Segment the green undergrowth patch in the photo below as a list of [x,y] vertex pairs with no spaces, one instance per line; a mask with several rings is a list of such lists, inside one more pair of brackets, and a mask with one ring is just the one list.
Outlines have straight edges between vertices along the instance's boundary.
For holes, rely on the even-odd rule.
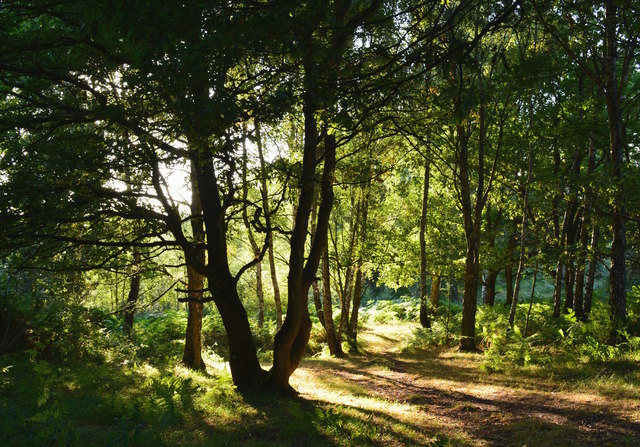
[[89,441],[92,446],[130,445],[135,446],[179,446],[220,445],[276,446],[287,445],[332,446],[377,445],[381,439],[399,440],[406,435],[405,445],[412,445],[411,438],[417,428],[398,421],[381,419],[384,413],[319,401],[311,401],[296,397],[286,397],[263,390],[248,390],[241,392],[234,387],[225,365],[209,358],[209,374],[194,372],[177,365],[121,362],[53,364],[23,352],[0,357],[0,445],[15,446],[85,446]]
[[[482,368],[487,372],[527,373],[544,377],[551,376],[569,381],[587,383],[598,382],[603,388],[640,390],[640,303],[638,297],[638,289],[629,294],[628,304],[629,317],[626,328],[618,331],[618,343],[610,343],[612,331],[608,314],[608,304],[602,301],[595,301],[588,322],[578,320],[573,312],[563,313],[557,318],[553,318],[553,308],[550,302],[533,302],[527,326],[528,303],[518,304],[514,328],[510,329],[508,323],[509,308],[503,305],[490,306],[479,306],[476,319],[476,330],[478,346],[483,353]],[[456,347],[459,341],[462,311],[460,306],[455,305],[446,308],[441,307],[432,316],[430,329],[418,328],[403,340],[402,351],[409,353],[441,346]]]

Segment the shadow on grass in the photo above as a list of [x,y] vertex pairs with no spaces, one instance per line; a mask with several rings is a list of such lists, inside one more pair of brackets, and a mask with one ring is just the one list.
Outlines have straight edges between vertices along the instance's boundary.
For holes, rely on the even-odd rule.
[[380,403],[381,408],[377,410],[345,404],[336,404],[317,399],[310,399],[299,396],[282,397],[280,394],[262,391],[246,391],[242,393],[245,401],[260,411],[260,415],[270,422],[264,426],[251,428],[247,431],[245,440],[258,437],[262,442],[271,441],[276,445],[325,446],[356,446],[419,445],[440,446],[448,445],[465,446],[469,444],[461,440],[452,440],[440,433],[433,427],[407,421],[391,416],[384,411],[385,402]]
[[[430,352],[412,356],[403,355],[401,360],[395,354],[367,355],[337,361],[318,359],[308,361],[309,369],[318,373],[314,379],[330,388],[339,377],[339,389],[357,396],[371,396],[408,404],[420,412],[434,417],[453,430],[462,428],[469,437],[491,445],[573,445],[596,446],[605,445],[636,446],[640,440],[640,424],[625,419],[614,413],[615,404],[599,405],[575,402],[558,394],[540,394],[544,387],[527,376],[517,378],[503,375],[487,379],[477,365],[466,367],[454,364],[440,357],[443,352]],[[509,390],[511,384],[526,385],[521,395]],[[464,391],[471,385],[479,392],[472,394]],[[548,386],[549,390],[557,389],[558,384]],[[537,391],[529,394],[528,389]],[[484,385],[491,386],[482,390]],[[627,365],[621,367],[626,371]]]

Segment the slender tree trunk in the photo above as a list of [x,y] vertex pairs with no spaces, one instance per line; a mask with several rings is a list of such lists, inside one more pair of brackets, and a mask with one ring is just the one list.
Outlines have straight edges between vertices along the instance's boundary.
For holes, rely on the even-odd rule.
[[358,315],[363,293],[363,275],[364,253],[367,240],[368,209],[369,205],[369,195],[370,183],[368,182],[363,191],[361,214],[360,231],[360,238],[358,250],[358,254],[356,264],[356,274],[354,290],[353,304],[347,332],[347,337],[351,350],[356,353],[358,352],[357,341]]
[[[528,205],[529,191],[529,186],[531,182],[533,166],[533,159],[534,153],[533,148],[533,144],[530,140],[529,146],[528,167],[524,193],[522,213],[522,225],[520,237],[520,248],[519,263],[516,278],[513,297],[510,309],[509,318],[509,326],[513,328],[518,300],[521,280],[524,269],[526,250],[527,213]],[[530,112],[530,118],[532,115],[532,103],[530,98],[529,106]]]
[[[576,218],[578,209],[577,198],[572,198],[567,205],[562,226],[562,237],[563,261],[565,288],[564,310],[573,309],[573,295],[575,274],[574,259],[575,244],[578,227],[578,222]],[[569,173],[568,195],[572,196],[575,189],[575,180],[579,173],[582,157],[580,150],[576,147]],[[561,282],[556,277],[556,283],[561,289]],[[557,299],[561,299],[561,293],[558,289]],[[555,315],[555,300],[556,296],[554,292],[554,317]]]
[[[185,336],[185,344],[182,361],[185,366],[197,370],[205,370],[206,366],[202,358],[202,336],[201,338],[203,305],[202,301],[204,289],[204,276],[187,264],[187,293],[190,300],[187,305],[188,312]],[[190,221],[194,242],[196,246],[195,251],[198,262],[205,264],[205,235],[204,224],[202,215],[203,211],[198,182],[196,162],[192,159],[190,163],[191,171],[190,177],[192,194],[190,207],[192,217]]]
[[264,325],[265,312],[264,295],[262,281],[262,266],[260,261],[256,265],[256,291],[258,304],[257,327],[261,329]]
[[[464,285],[461,339],[460,349],[467,351],[476,350],[475,337],[475,321],[477,305],[478,266],[479,254],[480,219],[477,218],[479,203],[474,210],[471,204],[471,192],[469,179],[468,154],[468,136],[463,126],[459,124],[458,128],[459,144],[459,161],[458,161],[463,214],[467,248],[464,271]],[[483,191],[481,182],[479,179],[478,190]],[[479,169],[479,176],[481,180],[483,169]],[[479,153],[479,160],[483,158],[483,153]]]
[[428,200],[430,173],[430,163],[428,158],[425,157],[422,207],[420,225],[419,244],[420,242],[420,322],[423,328],[430,328],[431,325],[429,315],[430,311],[427,302],[427,256],[426,233],[428,206]]
[[[256,385],[263,382],[266,374],[260,365],[248,318],[237,291],[237,280],[230,272],[227,248],[226,212],[218,186],[218,182],[211,155],[205,140],[197,139],[190,154],[192,158],[192,166],[196,173],[197,183],[193,189],[199,193],[206,233],[208,289],[221,316],[227,334],[229,346],[229,364],[234,384],[239,387]],[[203,292],[200,286],[189,284],[190,295]],[[205,265],[204,250],[198,248],[195,257],[202,257],[198,265]],[[201,327],[201,315],[193,314],[198,324],[188,325],[188,327]],[[200,340],[193,340],[194,352],[200,353]],[[194,240],[199,241],[196,231],[202,228],[199,224],[194,230]],[[194,253],[185,253],[188,263],[194,257]],[[200,298],[190,297],[194,301],[189,304],[200,304]],[[193,227],[199,220],[195,217],[191,219]],[[192,217],[200,214],[192,211]],[[185,357],[186,362],[194,363]],[[199,202],[193,199],[191,204]],[[192,337],[188,331],[187,338]],[[190,306],[190,310],[196,307]],[[186,355],[190,352],[185,350]]]
[[[346,269],[344,286],[341,292],[341,308],[340,323],[338,331],[338,339],[343,340],[343,334],[348,331],[348,327],[353,296],[356,271],[357,256],[356,251],[356,243],[358,240],[360,217],[362,206],[362,198],[358,197],[355,207],[355,213],[352,213],[349,228],[349,244],[347,248],[347,255],[348,265]],[[352,193],[351,204],[354,209],[354,198]],[[338,248],[336,244],[336,257],[338,252]]]
[[592,216],[592,233],[590,245],[589,266],[587,273],[587,280],[585,286],[584,309],[584,319],[587,319],[590,313],[592,305],[592,301],[595,277],[598,259],[597,255],[599,232],[595,216]]
[[271,226],[271,215],[268,195],[267,174],[263,152],[263,148],[260,127],[258,121],[255,120],[256,139],[259,159],[260,163],[261,181],[261,189],[262,201],[267,230],[268,255],[270,272],[274,296],[274,302],[276,310],[276,319],[277,329],[279,330],[282,324],[282,308],[279,284],[277,275],[274,252],[273,233]]
[[363,280],[362,269],[362,259],[360,258],[357,262],[356,271],[356,275],[354,287],[354,291],[353,304],[347,330],[347,339],[351,351],[356,353],[358,352],[357,343],[357,330],[359,310],[362,298],[363,290],[362,284]]
[[505,267],[506,296],[506,300],[505,304],[510,307],[513,299],[513,259],[516,246],[517,238],[517,225],[515,221],[514,221],[512,226],[512,230],[510,231],[508,240],[506,253],[507,257],[507,263]]
[[565,299],[564,302],[564,310],[567,311],[572,310],[574,306],[573,299],[574,269],[573,264],[573,260],[567,258],[564,268]]
[[127,335],[130,336],[133,330],[134,319],[135,313],[135,309],[139,296],[141,277],[140,268],[141,270],[141,256],[139,248],[135,247],[133,251],[133,261],[130,287],[124,315],[124,330]]
[[[313,295],[314,305],[316,309],[316,313],[320,323],[326,331],[326,323],[324,315],[322,295],[319,288],[318,280],[314,280],[312,284]],[[317,219],[317,202],[315,199],[311,212],[311,238],[312,242],[315,237],[316,228],[315,227],[315,222]],[[323,286],[329,279],[323,277]]]
[[459,299],[458,292],[457,280],[456,279],[452,274],[449,278],[448,283],[449,286],[448,295],[449,302],[456,301]]
[[532,282],[532,287],[530,297],[530,301],[526,319],[524,334],[524,337],[527,337],[530,318],[533,303],[535,295],[536,282],[538,270],[538,265],[536,262],[536,267],[534,271],[533,281]]
[[575,247],[577,228],[576,220],[577,208],[577,202],[573,200],[569,207],[571,211],[570,216],[565,243],[565,270],[564,272],[565,290],[564,310],[574,309],[574,287],[576,270],[575,272]]
[[554,307],[553,317],[558,318],[560,315],[562,304],[562,288],[563,266],[562,259],[565,248],[565,244],[568,221],[569,208],[567,209],[564,216],[560,238],[561,247],[560,248],[560,253],[556,264],[553,301]]
[[[588,255],[588,225],[589,221],[594,221],[591,208],[592,194],[591,188],[588,187],[585,192],[584,212],[582,218],[582,222],[580,234],[580,254],[579,252],[576,268],[576,277],[574,298],[576,318],[584,320],[586,319],[584,292],[585,269],[586,260]],[[595,163],[596,147],[594,133],[589,133],[589,152],[587,176],[592,176],[595,168]]]
[[334,356],[340,356],[343,354],[341,344],[335,330],[333,317],[330,276],[330,268],[328,252],[328,246],[323,253],[322,265],[323,287],[323,311],[328,345],[330,354]]
[[314,304],[319,321],[326,331],[326,325],[323,308],[322,295],[319,285],[317,280],[312,283],[312,285]]
[[624,164],[621,119],[620,96],[618,90],[617,59],[617,44],[618,40],[617,31],[617,3],[613,0],[607,0],[605,6],[605,27],[606,55],[605,62],[606,84],[606,98],[609,128],[611,169],[612,179],[614,183],[612,218],[613,233],[611,251],[610,290],[610,316],[612,324],[611,342],[618,341],[619,336],[617,332],[626,322],[626,272],[625,267],[626,233],[625,215],[626,211],[623,168]]
[[[247,203],[248,205],[248,157],[246,143],[246,139],[243,139],[242,144],[243,155],[242,180],[242,196],[244,204],[242,212],[243,221],[247,232],[248,239],[250,243],[251,249],[255,258],[260,258],[261,251],[254,236],[248,216]],[[256,294],[258,306],[257,327],[262,328],[264,324],[264,295],[262,281],[262,270],[261,259],[255,264]],[[246,135],[246,127],[245,132]]]

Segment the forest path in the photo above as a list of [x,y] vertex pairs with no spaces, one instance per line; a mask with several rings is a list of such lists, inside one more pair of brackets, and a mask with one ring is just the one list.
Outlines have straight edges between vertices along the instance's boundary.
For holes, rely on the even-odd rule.
[[350,411],[355,421],[360,420],[363,426],[354,425],[355,430],[375,429],[381,446],[399,445],[547,446],[640,446],[640,396],[629,387],[595,387],[591,389],[570,380],[544,376],[540,371],[523,371],[517,374],[488,373],[482,369],[483,354],[460,353],[454,348],[423,351],[416,353],[402,353],[402,338],[409,336],[418,325],[408,323],[368,326],[359,335],[362,353],[340,359],[316,358],[307,360],[291,379],[303,397],[320,405],[328,403],[341,406]]

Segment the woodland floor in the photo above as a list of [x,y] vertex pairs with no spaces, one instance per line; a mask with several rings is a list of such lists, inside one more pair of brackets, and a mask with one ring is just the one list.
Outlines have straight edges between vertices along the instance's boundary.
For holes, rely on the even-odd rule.
[[[0,357],[0,446],[86,446],[89,441],[93,447],[104,446],[333,446],[555,446],[640,446],[640,364],[629,363],[545,368],[519,367],[499,373],[483,370],[484,354],[459,353],[456,348],[437,348],[406,353],[401,348],[416,327],[415,323],[400,322],[367,327],[360,332],[361,353],[338,359],[321,356],[306,359],[292,377],[292,384],[301,394],[290,399],[260,391],[239,392],[232,386],[227,364],[219,357],[208,355],[208,374],[190,371],[178,364],[183,342],[169,344],[175,355],[161,363],[150,358],[130,361],[127,352],[106,354],[104,361],[57,364],[23,354]],[[167,344],[154,346],[153,353]]]
[[340,359],[308,359],[293,377],[293,384],[303,398],[321,405],[331,403],[375,426],[377,431],[375,439],[384,446],[407,445],[543,446],[640,446],[640,401],[637,389],[607,386],[606,381],[599,383],[597,377],[582,381],[573,379],[570,375],[552,377],[543,371],[530,370],[507,374],[489,373],[481,370],[483,354],[464,354],[451,349],[432,350],[409,354],[400,352],[401,339],[416,326],[404,324],[377,326],[359,333],[363,348],[361,354]]

